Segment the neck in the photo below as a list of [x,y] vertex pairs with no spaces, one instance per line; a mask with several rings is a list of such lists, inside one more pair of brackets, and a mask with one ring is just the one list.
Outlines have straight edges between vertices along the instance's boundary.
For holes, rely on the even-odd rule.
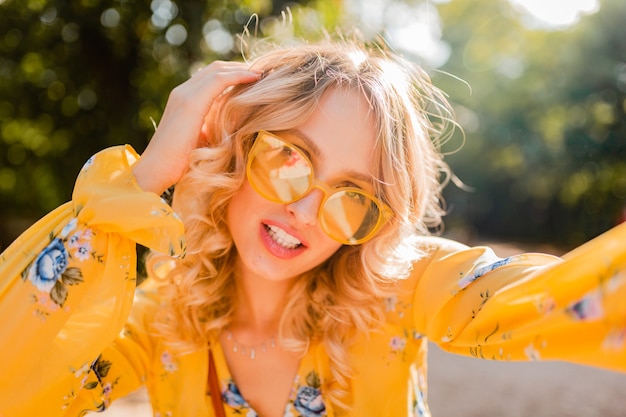
[[243,339],[248,339],[248,342],[254,342],[261,338],[266,338],[276,335],[280,319],[287,301],[289,291],[293,284],[294,280],[286,280],[276,281],[268,280],[250,273],[245,273],[238,267],[235,275],[237,298],[237,307],[230,327],[233,332],[239,336],[239,340],[246,343]]

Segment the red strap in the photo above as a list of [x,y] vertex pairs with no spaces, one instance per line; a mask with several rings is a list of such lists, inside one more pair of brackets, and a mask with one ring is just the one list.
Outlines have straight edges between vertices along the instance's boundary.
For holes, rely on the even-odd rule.
[[220,391],[214,360],[211,349],[209,349],[209,384],[210,394],[215,416],[218,417],[225,417],[225,413],[221,396],[221,389]]

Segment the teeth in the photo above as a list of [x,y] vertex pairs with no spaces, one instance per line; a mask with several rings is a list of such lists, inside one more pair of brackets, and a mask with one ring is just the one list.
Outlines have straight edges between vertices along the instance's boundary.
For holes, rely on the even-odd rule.
[[288,249],[294,249],[302,243],[297,239],[290,235],[283,229],[272,225],[268,225],[267,228],[270,236],[275,242],[284,247]]

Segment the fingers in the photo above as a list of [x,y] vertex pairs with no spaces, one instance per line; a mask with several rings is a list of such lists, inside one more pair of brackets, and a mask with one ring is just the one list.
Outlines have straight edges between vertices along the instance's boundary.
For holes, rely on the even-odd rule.
[[206,115],[213,100],[219,96],[228,88],[238,84],[254,82],[258,80],[263,72],[256,70],[250,70],[248,64],[237,62],[216,61],[196,72],[189,80],[174,89],[171,94],[170,98],[174,100],[174,104],[186,107],[191,104],[196,109],[188,109],[198,111]]
[[186,82],[180,86],[188,85],[205,90],[205,92],[213,92],[218,91],[220,93],[229,86],[241,83],[250,82],[258,80],[262,74],[262,71],[249,69],[249,64],[236,62],[215,61],[197,72]]
[[217,60],[199,69],[191,76],[193,77],[202,76],[208,73],[215,72],[224,72],[228,71],[249,70],[249,64],[241,62],[231,61],[221,61]]

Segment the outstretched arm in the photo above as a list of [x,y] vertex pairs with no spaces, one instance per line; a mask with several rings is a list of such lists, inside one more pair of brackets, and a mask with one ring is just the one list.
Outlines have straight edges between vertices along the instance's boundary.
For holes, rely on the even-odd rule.
[[415,290],[414,319],[419,330],[444,350],[485,359],[506,360],[562,360],[626,371],[626,251],[626,223],[611,230],[566,255],[562,259],[542,254],[522,254],[503,259],[498,258],[486,247],[466,248],[445,241],[420,273]]

